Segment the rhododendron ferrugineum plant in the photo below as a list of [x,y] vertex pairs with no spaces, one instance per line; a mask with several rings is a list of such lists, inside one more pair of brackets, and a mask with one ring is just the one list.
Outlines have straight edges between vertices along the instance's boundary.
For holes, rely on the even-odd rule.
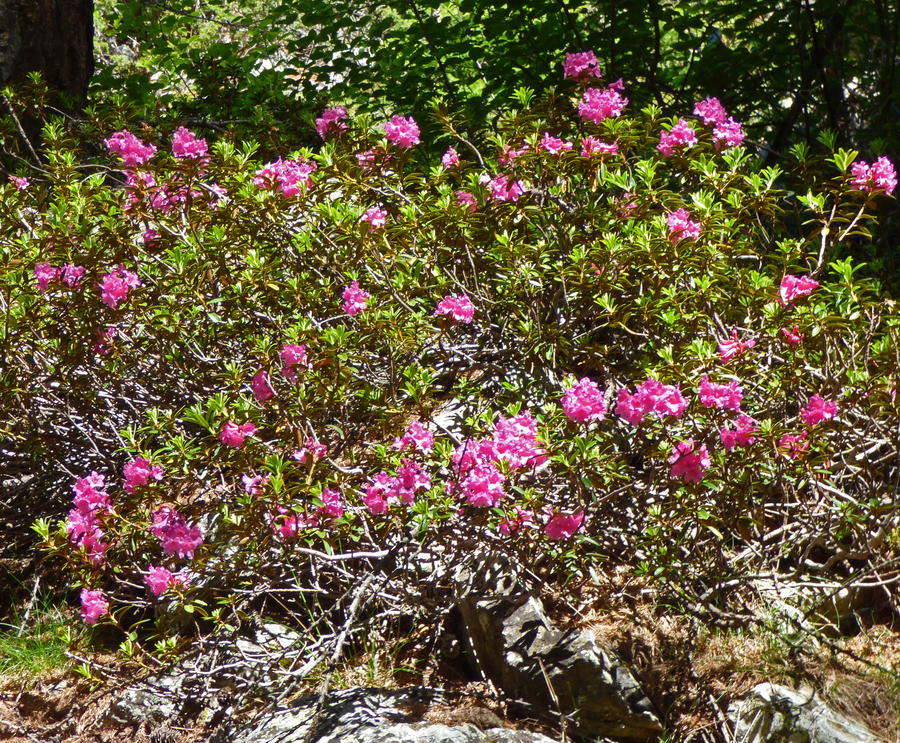
[[[254,146],[179,131],[177,145],[149,128],[138,137],[107,125],[108,152],[48,129],[48,174],[34,176],[29,189],[0,185],[4,224],[32,223],[4,237],[3,292],[10,303],[0,394],[16,432],[9,447],[39,446],[53,471],[59,511],[36,524],[46,550],[62,558],[85,595],[85,619],[115,623],[151,615],[162,599],[221,625],[268,591],[295,597],[315,575],[317,600],[337,602],[361,576],[412,562],[422,552],[450,567],[486,551],[551,576],[587,577],[595,561],[616,561],[704,607],[698,590],[787,564],[802,572],[805,547],[837,551],[852,543],[861,565],[875,566],[889,546],[866,547],[869,529],[894,527],[897,442],[880,433],[896,429],[898,311],[847,251],[866,241],[891,184],[886,163],[852,169],[855,153],[837,151],[766,169],[744,144],[719,145],[715,128],[728,122],[717,101],[698,102],[697,119],[663,120],[657,108],[634,109],[618,84],[601,87],[593,57],[570,58],[564,92],[540,99],[522,90],[517,113],[499,118],[495,139],[461,140],[450,122],[432,143],[410,117],[355,121],[340,108],[322,113],[316,150],[257,157]],[[439,571],[419,584],[385,571],[385,603],[416,595]],[[34,429],[23,380],[43,419],[73,426],[59,441]],[[784,543],[766,536],[803,514],[803,535]],[[824,492],[840,494],[842,508],[807,517]],[[67,265],[82,267],[77,288],[62,283]],[[94,354],[97,339],[112,329],[115,343]],[[441,162],[449,141],[464,156]]]

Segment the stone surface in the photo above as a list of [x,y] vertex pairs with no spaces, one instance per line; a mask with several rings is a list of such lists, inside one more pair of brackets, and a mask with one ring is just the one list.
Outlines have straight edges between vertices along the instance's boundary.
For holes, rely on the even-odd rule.
[[844,717],[829,707],[808,690],[796,690],[769,683],[764,683],[755,687],[746,699],[731,704],[728,709],[728,716],[735,730],[735,743],[878,743],[879,738],[867,728]]
[[569,714],[577,732],[583,735],[616,737],[624,740],[645,741],[654,739],[663,730],[658,715],[642,690],[632,670],[610,650],[602,647],[589,631],[562,631],[552,624],[536,599],[530,597],[522,601],[503,599],[490,601],[466,600],[461,604],[470,642],[482,671],[508,695],[525,701],[541,709],[556,709],[547,681],[557,696],[562,712]]
[[[401,690],[355,689],[332,692],[328,696],[312,740],[316,743],[442,743],[554,743],[551,739],[536,733],[498,728],[483,730],[471,723],[452,726],[419,721],[422,707],[442,698],[441,691],[422,687]],[[263,721],[248,730],[223,729],[210,739],[211,743],[301,743],[309,733],[315,710],[316,696],[310,695],[297,700],[288,708],[268,713]]]

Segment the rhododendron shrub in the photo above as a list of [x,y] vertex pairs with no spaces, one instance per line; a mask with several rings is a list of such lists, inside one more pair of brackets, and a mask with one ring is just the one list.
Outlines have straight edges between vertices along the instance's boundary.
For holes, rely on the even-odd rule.
[[[463,140],[448,120],[437,152],[465,153],[430,157],[415,120],[397,114],[380,121],[356,120],[341,108],[322,113],[317,149],[261,158],[252,143],[202,142],[195,132],[103,129],[108,145],[87,148],[49,127],[47,175],[35,175],[28,189],[2,184],[3,295],[7,314],[1,388],[9,450],[40,453],[58,498],[57,513],[38,524],[46,548],[66,560],[74,582],[87,593],[85,618],[117,623],[152,614],[159,601],[180,602],[203,621],[221,622],[270,590],[298,596],[311,580],[335,603],[388,553],[396,566],[437,544],[448,567],[486,550],[543,575],[588,576],[593,561],[614,561],[678,587],[674,595],[695,601],[712,586],[788,565],[815,580],[828,578],[803,562],[810,545],[832,554],[851,549],[867,571],[886,557],[890,542],[867,539],[876,530],[897,528],[897,421],[897,308],[846,254],[849,246],[863,244],[891,184],[886,164],[854,168],[856,152],[796,150],[798,162],[765,169],[743,143],[716,134],[730,119],[710,98],[674,121],[630,104],[625,83],[602,86],[595,58],[578,55],[567,62],[568,88],[540,99],[520,90],[519,112],[498,118],[493,139]],[[789,540],[769,537],[796,522]],[[393,596],[426,590],[412,582]]]

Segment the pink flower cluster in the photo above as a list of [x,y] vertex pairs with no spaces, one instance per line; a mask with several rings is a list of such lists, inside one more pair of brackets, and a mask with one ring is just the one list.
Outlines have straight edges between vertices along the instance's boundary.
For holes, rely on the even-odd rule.
[[320,137],[325,140],[332,134],[340,134],[349,129],[345,122],[348,116],[346,108],[342,106],[338,106],[333,108],[325,109],[321,117],[315,120],[316,129]]
[[755,435],[757,428],[753,420],[745,414],[741,414],[736,421],[734,429],[728,428],[723,428],[720,433],[720,438],[725,448],[725,452],[729,452],[737,446],[745,447],[753,443],[756,439]]
[[781,328],[781,333],[783,334],[788,345],[792,347],[796,347],[802,343],[805,334],[799,332],[799,326],[795,325],[792,332],[785,328]]
[[470,193],[461,190],[457,192],[457,204],[472,213],[477,210],[477,202],[474,196]]
[[486,181],[489,191],[488,198],[500,202],[517,202],[524,192],[524,187],[521,181],[516,181],[509,186],[508,175],[502,174]]
[[243,444],[247,436],[252,436],[257,433],[257,429],[252,422],[247,422],[239,426],[229,420],[225,424],[219,438],[223,445],[233,448],[240,448]]
[[93,565],[98,566],[102,564],[108,544],[104,540],[105,534],[100,525],[98,518],[101,513],[112,513],[108,494],[104,491],[105,477],[93,470],[88,477],[78,478],[73,488],[75,495],[73,499],[74,509],[70,510],[67,525],[67,530],[70,540],[79,546]]
[[721,341],[717,344],[721,360],[727,362],[732,358],[740,355],[757,344],[753,338],[743,341],[739,340],[737,330],[732,329],[732,340]]
[[265,403],[275,395],[268,377],[268,372],[265,370],[259,370],[254,376],[250,383],[250,387],[255,399],[261,403]]
[[687,409],[688,404],[682,395],[678,385],[665,385],[649,377],[633,394],[628,392],[627,387],[619,388],[615,413],[634,425],[640,425],[645,415],[652,413],[661,419],[669,416],[680,418]]
[[800,413],[800,417],[806,425],[813,427],[819,423],[826,420],[832,420],[837,414],[838,407],[836,402],[832,401],[827,401],[817,394],[810,397],[807,407],[802,409]]
[[49,284],[57,282],[61,279],[65,284],[71,288],[80,289],[82,285],[81,283],[86,271],[85,267],[71,264],[65,264],[62,269],[55,267],[49,263],[40,263],[35,265],[33,272],[33,276],[37,280],[39,289],[44,293],[48,292]]
[[696,134],[691,126],[690,122],[684,119],[679,119],[677,123],[668,131],[662,130],[660,137],[660,142],[656,147],[666,158],[672,156],[676,151],[680,152],[686,149],[691,149],[698,142]]
[[589,50],[584,52],[576,53],[567,53],[564,64],[564,79],[574,79],[580,81],[585,81],[593,77],[601,77],[602,73],[599,67],[599,63],[594,52]]
[[243,474],[241,478],[245,493],[252,495],[262,495],[264,492],[267,485],[270,480],[269,476],[258,475],[254,476],[249,474]]
[[290,343],[284,345],[279,355],[284,365],[282,372],[285,378],[292,382],[296,381],[296,369],[300,368],[311,369],[313,365],[308,361],[307,352],[304,344],[299,345]]
[[548,539],[552,541],[570,538],[579,531],[583,531],[584,511],[582,510],[570,515],[563,514],[552,509],[547,512],[548,520],[545,526],[545,534]]
[[809,296],[820,284],[808,276],[785,275],[781,283],[779,291],[779,302],[786,307],[790,306],[797,298]]
[[709,382],[708,375],[703,377],[699,390],[699,397],[702,404],[706,407],[712,407],[739,412],[743,396],[743,390],[739,385],[737,380],[733,380],[726,385],[722,385]]
[[109,604],[100,590],[90,590],[86,588],[81,590],[80,599],[82,606],[81,613],[83,618],[87,624],[94,625],[102,615],[108,613],[109,608]]
[[809,441],[806,440],[807,432],[805,431],[797,435],[788,434],[779,439],[778,448],[781,454],[786,457],[795,460],[801,458],[809,448]]
[[622,112],[629,102],[627,98],[621,96],[613,85],[604,90],[590,88],[586,90],[579,105],[579,115],[586,121],[599,124],[606,119],[620,116]]
[[317,439],[311,437],[306,440],[304,447],[294,452],[292,456],[295,460],[301,463],[306,463],[310,457],[313,462],[326,456],[328,452],[327,445],[319,443]]
[[370,512],[377,515],[385,513],[390,505],[398,503],[409,504],[414,502],[416,490],[428,490],[431,486],[430,475],[422,470],[421,466],[417,463],[407,459],[402,459],[396,476],[392,477],[385,471],[380,472],[366,487],[366,493],[363,500]]
[[270,519],[270,527],[277,540],[282,541],[295,537],[299,529],[306,528],[317,528],[323,526],[329,526],[343,515],[345,509],[345,505],[340,492],[326,487],[322,492],[320,498],[322,505],[317,507],[313,513],[305,515],[294,512],[280,506],[277,509],[279,514]]
[[116,332],[115,328],[110,326],[104,331],[98,331],[98,339],[93,349],[95,353],[105,356],[111,352],[113,347],[113,341],[116,336]]
[[30,181],[26,177],[9,176],[9,181],[16,189],[20,191],[27,190],[30,185]]
[[396,437],[394,443],[394,449],[401,450],[409,445],[423,453],[429,453],[434,445],[434,436],[424,427],[420,421],[417,420],[410,423],[406,432],[403,437]]
[[124,485],[126,491],[132,494],[135,492],[136,487],[141,487],[146,485],[151,478],[160,481],[163,479],[164,471],[161,465],[151,466],[150,462],[144,457],[138,457],[124,465],[123,472],[125,480]]
[[545,151],[555,156],[559,156],[562,152],[571,150],[573,146],[572,143],[552,136],[549,132],[545,132],[540,144]]
[[669,238],[673,245],[683,238],[687,238],[695,240],[699,237],[701,226],[700,222],[690,220],[691,214],[684,207],[677,210],[667,215],[667,221],[669,234]]
[[706,99],[696,103],[694,107],[693,113],[701,118],[702,122],[705,126],[713,126],[726,122],[727,114],[720,101],[714,97],[707,97]]
[[125,269],[121,264],[117,270],[112,271],[103,277],[100,284],[101,294],[101,299],[110,309],[115,309],[119,303],[127,298],[130,289],[142,286],[136,274]]
[[127,168],[133,168],[148,162],[158,149],[152,145],[146,145],[134,135],[126,130],[122,130],[113,134],[109,139],[103,140],[109,152],[117,152],[123,161],[123,166]]
[[379,228],[384,226],[388,215],[387,211],[379,207],[372,207],[365,212],[361,218],[361,221],[367,222],[374,228]]
[[150,565],[145,576],[145,581],[154,597],[158,597],[168,589],[177,585],[182,586],[189,585],[191,581],[189,573],[185,570],[180,571],[178,574],[174,574],[164,567],[157,567]]
[[314,162],[304,159],[297,161],[280,159],[267,164],[261,169],[256,171],[253,181],[256,186],[268,191],[278,185],[283,196],[289,198],[301,193],[312,183],[311,174],[318,168]]
[[390,122],[384,123],[385,134],[388,141],[402,149],[407,149],[420,143],[418,126],[412,117],[404,118],[398,115],[394,115]]
[[574,422],[586,424],[592,421],[602,422],[607,412],[607,407],[604,397],[597,384],[587,376],[578,381],[566,391],[562,399],[562,406],[567,417]]
[[464,295],[446,295],[438,304],[434,313],[435,316],[443,315],[448,316],[457,322],[469,324],[473,322],[475,308],[468,296]]
[[458,167],[460,163],[459,157],[457,151],[451,145],[441,158],[442,167],[446,169],[450,169]]
[[606,143],[591,135],[589,135],[581,139],[583,157],[592,157],[598,155],[616,154],[618,151],[618,142]]
[[740,146],[745,137],[741,124],[728,115],[717,98],[709,97],[695,104],[694,114],[700,117],[704,126],[713,126],[713,138],[716,148]]
[[163,506],[153,513],[153,522],[150,529],[155,536],[160,539],[162,548],[166,555],[176,555],[183,559],[192,559],[194,551],[199,547],[203,540],[202,532],[199,526],[188,527],[185,517],[170,506]]
[[854,162],[851,166],[851,171],[854,177],[853,186],[867,192],[875,190],[884,190],[887,194],[891,194],[897,186],[897,176],[892,162],[886,157],[881,157],[870,166],[864,162]]
[[342,307],[343,311],[350,316],[354,316],[367,309],[367,301],[371,295],[360,288],[357,281],[353,281],[351,285],[347,287],[343,290],[342,296],[344,300]]
[[207,141],[203,138],[197,138],[195,134],[182,126],[177,129],[173,136],[172,147],[172,152],[175,157],[179,159],[205,159],[208,152]]
[[703,477],[703,471],[710,466],[711,461],[706,445],[701,445],[697,450],[693,438],[676,444],[668,461],[672,466],[671,477],[681,477],[687,482],[699,483]]

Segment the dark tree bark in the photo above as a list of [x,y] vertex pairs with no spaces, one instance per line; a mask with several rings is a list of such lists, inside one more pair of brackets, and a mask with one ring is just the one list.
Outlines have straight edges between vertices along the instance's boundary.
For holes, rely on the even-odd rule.
[[29,72],[38,71],[54,89],[73,97],[78,104],[85,103],[89,79],[94,70],[93,51],[93,0],[0,0],[0,84],[4,85],[23,81]]

